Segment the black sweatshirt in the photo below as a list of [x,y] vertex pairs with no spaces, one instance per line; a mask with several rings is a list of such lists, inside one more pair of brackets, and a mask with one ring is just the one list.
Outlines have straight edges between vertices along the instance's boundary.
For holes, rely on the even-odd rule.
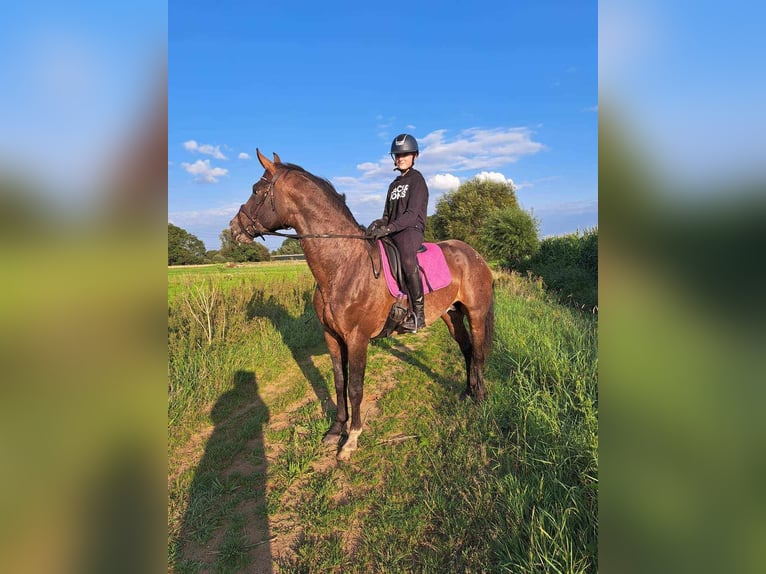
[[389,185],[384,211],[383,219],[391,232],[397,232],[407,228],[415,228],[422,233],[425,229],[428,200],[428,190],[427,185],[421,173],[414,168],[410,168],[404,175],[400,175]]

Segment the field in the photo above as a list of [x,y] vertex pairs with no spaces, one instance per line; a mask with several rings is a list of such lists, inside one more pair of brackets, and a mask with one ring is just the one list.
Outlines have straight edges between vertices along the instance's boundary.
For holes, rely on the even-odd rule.
[[303,261],[236,267],[215,266],[169,269],[168,516],[168,570],[174,572],[597,572],[598,423],[597,418],[597,317],[554,303],[539,283],[517,275],[498,275],[495,284],[496,329],[493,350],[485,370],[488,398],[482,405],[457,399],[466,382],[462,356],[441,321],[420,332],[374,342],[370,347],[363,406],[365,422],[358,449],[347,464],[335,461],[336,447],[322,445],[321,438],[333,419],[335,397],[330,359],[311,303],[314,280]]

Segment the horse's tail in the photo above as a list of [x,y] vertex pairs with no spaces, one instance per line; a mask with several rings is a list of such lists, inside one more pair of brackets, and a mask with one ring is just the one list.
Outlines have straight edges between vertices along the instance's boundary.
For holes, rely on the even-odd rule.
[[484,337],[482,353],[486,360],[491,352],[494,330],[494,290],[492,286],[490,294],[490,298],[488,310],[484,323],[485,336]]

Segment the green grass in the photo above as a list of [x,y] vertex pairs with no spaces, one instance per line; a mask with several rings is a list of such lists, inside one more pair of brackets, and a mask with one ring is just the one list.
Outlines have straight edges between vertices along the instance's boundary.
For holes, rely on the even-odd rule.
[[[340,464],[320,441],[334,412],[317,397],[334,396],[330,363],[310,301],[314,281],[304,264],[280,264],[281,270],[256,266],[217,278],[210,271],[175,273],[186,280],[169,300],[170,375],[169,414],[169,569],[176,571],[244,571],[257,560],[271,560],[274,572],[597,572],[597,326],[596,317],[552,302],[539,285],[514,275],[496,281],[496,328],[493,353],[485,371],[489,399],[481,405],[457,399],[466,379],[461,355],[441,322],[420,334],[376,341],[370,346],[365,397],[379,396],[376,413],[370,415],[350,463]],[[204,284],[221,290],[217,325],[228,325],[224,331],[213,329],[212,343],[184,305],[183,291]]]
[[283,261],[280,262],[240,263],[230,267],[226,264],[215,264],[195,266],[180,266],[168,268],[168,298],[171,302],[176,296],[203,280],[212,281],[227,290],[235,286],[247,284],[255,277],[267,285],[298,281],[311,275],[305,262]]

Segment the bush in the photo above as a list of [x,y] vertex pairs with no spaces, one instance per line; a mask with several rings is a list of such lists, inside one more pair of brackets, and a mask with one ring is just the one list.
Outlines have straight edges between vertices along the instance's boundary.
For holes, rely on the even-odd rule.
[[474,178],[461,184],[458,189],[444,194],[437,202],[435,214],[427,219],[428,236],[439,240],[448,239],[458,239],[464,241],[481,252],[480,232],[490,214],[499,209],[518,208],[518,202],[512,184]]
[[518,271],[539,250],[539,242],[538,238],[539,222],[528,213],[517,207],[510,207],[493,212],[488,217],[485,225],[481,231],[481,242],[484,252],[490,257],[508,263],[509,267]]
[[529,271],[542,278],[548,289],[557,293],[560,300],[581,307],[592,309],[598,306],[598,228],[584,231],[586,232],[548,238],[541,241],[539,250],[529,262]]

